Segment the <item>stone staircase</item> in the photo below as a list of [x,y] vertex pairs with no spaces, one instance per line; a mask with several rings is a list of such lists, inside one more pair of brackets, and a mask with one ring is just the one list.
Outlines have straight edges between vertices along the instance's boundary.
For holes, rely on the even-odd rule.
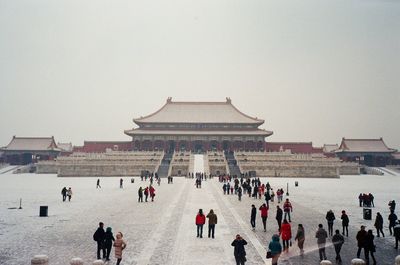
[[229,171],[231,176],[235,176],[240,177],[241,175],[240,169],[238,165],[237,164],[237,160],[235,159],[234,152],[232,151],[224,151],[224,154],[228,165]]
[[158,169],[157,173],[159,177],[167,177],[168,175],[169,170],[172,158],[174,153],[172,152],[166,152],[164,155],[164,156]]

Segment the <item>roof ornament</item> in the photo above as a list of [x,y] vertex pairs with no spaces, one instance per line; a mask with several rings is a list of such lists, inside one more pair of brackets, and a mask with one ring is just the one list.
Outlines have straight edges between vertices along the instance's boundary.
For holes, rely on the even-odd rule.
[[231,104],[231,100],[230,97],[226,97],[226,103]]
[[172,97],[168,97],[167,99],[167,103],[171,103],[172,101]]

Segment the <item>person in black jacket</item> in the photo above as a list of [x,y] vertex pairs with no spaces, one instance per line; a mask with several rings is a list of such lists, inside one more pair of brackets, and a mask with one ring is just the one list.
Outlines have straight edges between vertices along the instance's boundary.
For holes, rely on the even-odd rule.
[[98,229],[96,231],[93,236],[93,238],[97,243],[97,259],[101,259],[100,254],[101,249],[103,253],[103,258],[106,258],[106,251],[104,247],[105,233],[103,226],[104,228],[104,223],[100,221]]
[[332,210],[329,210],[326,215],[326,219],[328,224],[328,230],[329,236],[332,236],[333,234],[333,225],[335,218],[335,216]]
[[378,212],[377,213],[376,219],[374,225],[377,231],[377,237],[380,237],[380,232],[381,232],[383,237],[385,237],[384,233],[383,232],[383,219],[382,215]]
[[400,240],[400,221],[397,221],[397,223],[394,227],[394,231],[395,243],[395,249],[398,249],[398,243]]
[[252,204],[251,213],[251,217],[250,222],[253,230],[255,230],[256,222],[255,224],[257,210],[254,204]]
[[335,230],[335,235],[333,235],[332,240],[332,242],[334,246],[336,254],[336,260],[339,264],[340,263],[342,262],[341,258],[340,253],[342,246],[344,243],[344,238],[341,234],[340,236],[340,232],[337,228],[337,230]]
[[365,247],[366,243],[367,231],[365,230],[365,226],[362,225],[360,230],[357,234],[356,236],[358,248],[357,254],[357,258],[360,258],[361,250],[364,248],[365,257],[367,257],[367,253]]
[[279,232],[281,231],[281,227],[283,215],[283,210],[278,206],[280,205],[277,205],[276,218],[278,224],[278,228]]
[[64,202],[66,201],[67,193],[67,188],[65,187],[64,186],[61,192],[62,196],[63,203]]
[[391,210],[391,212],[388,217],[389,223],[389,227],[390,235],[392,235],[392,228],[396,225],[396,221],[398,218],[396,214],[395,214],[393,210]]
[[376,260],[373,253],[377,250],[376,249],[374,243],[374,238],[372,230],[368,230],[367,234],[365,238],[365,244],[364,248],[365,254],[366,263],[369,264],[369,256],[370,254],[373,260],[373,265],[376,265]]
[[116,240],[115,239],[112,232],[112,228],[111,227],[107,227],[105,234],[104,246],[106,250],[106,261],[107,261],[111,260],[109,258],[112,246],[112,242]]
[[348,238],[348,230],[349,220],[348,216],[344,210],[343,209],[341,217],[342,221],[342,229],[343,227],[342,235],[345,235],[345,231],[346,231],[346,235]]
[[231,244],[231,246],[234,246],[234,256],[236,261],[236,265],[244,265],[246,261],[246,254],[245,247],[243,246],[247,245],[247,242],[238,234],[237,234],[235,239]]

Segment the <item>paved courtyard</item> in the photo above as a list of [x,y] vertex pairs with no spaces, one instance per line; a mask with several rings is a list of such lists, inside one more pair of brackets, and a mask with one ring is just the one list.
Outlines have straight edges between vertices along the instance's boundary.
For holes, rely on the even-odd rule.
[[[129,178],[124,178],[124,189],[119,189],[119,178],[101,178],[102,189],[96,189],[96,178],[58,178],[54,175],[19,174],[0,174],[0,264],[14,265],[29,264],[30,259],[37,254],[45,254],[49,256],[51,265],[67,264],[72,257],[81,257],[87,265],[95,259],[96,245],[92,237],[99,221],[104,221],[105,227],[112,226],[114,233],[121,230],[128,245],[123,255],[122,264],[234,264],[233,249],[230,245],[236,234],[240,234],[249,242],[246,247],[248,264],[269,264],[269,260],[265,260],[266,248],[273,233],[277,232],[275,217],[276,202],[272,204],[267,223],[267,232],[263,232],[259,216],[256,231],[252,231],[249,224],[250,207],[253,203],[258,207],[264,202],[244,196],[240,203],[235,195],[223,195],[221,183],[216,179],[204,181],[201,189],[196,189],[192,179],[174,178],[174,184],[168,185],[164,179],[160,186],[155,185],[156,191],[155,202],[137,203],[137,189],[149,184],[137,178],[131,184]],[[387,203],[389,199],[397,199],[399,188],[391,184],[398,180],[399,176],[347,176],[340,179],[297,179],[300,187],[294,187],[294,179],[268,179],[274,189],[289,186],[290,199],[293,203],[292,233],[296,232],[297,224],[302,223],[306,228],[305,255],[301,257],[294,241],[289,253],[281,256],[281,264],[319,264],[319,259],[314,234],[318,223],[326,225],[325,214],[330,208],[335,212],[337,219],[341,209],[345,209],[349,212],[351,225],[349,234],[342,251],[343,264],[349,264],[350,259],[355,258],[356,250],[355,235],[361,223],[367,225],[367,229],[373,229],[373,221],[362,221],[362,211],[357,204],[357,194],[361,192],[373,192],[376,198],[376,207],[373,211],[373,220],[378,209],[385,219],[385,238],[376,238],[378,264],[392,264],[394,259],[400,252],[393,249],[394,239],[388,235],[387,224]],[[208,239],[206,225],[204,231],[205,238],[196,238],[195,215],[200,207],[207,213],[213,208],[218,217],[215,239]],[[63,186],[72,187],[74,193],[71,202],[62,202],[60,192]],[[39,205],[49,205],[49,217],[45,218],[38,217]],[[330,260],[334,260],[334,252],[332,246],[328,246],[327,255]],[[8,208],[17,207],[22,197],[22,210]],[[110,264],[114,264],[116,259],[112,258]],[[335,228],[340,224],[336,221]],[[268,180],[262,179],[263,184]]]

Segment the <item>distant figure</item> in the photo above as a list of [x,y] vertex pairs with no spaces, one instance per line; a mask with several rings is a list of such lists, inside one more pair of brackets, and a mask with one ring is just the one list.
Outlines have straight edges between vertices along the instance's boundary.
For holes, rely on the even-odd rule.
[[272,236],[272,240],[269,244],[268,248],[271,252],[272,260],[272,265],[277,265],[279,257],[282,251],[282,247],[279,241],[279,235],[275,234]]
[[366,255],[365,247],[366,241],[367,231],[365,231],[365,226],[362,225],[360,230],[357,234],[356,236],[358,248],[357,254],[357,258],[360,258],[361,250],[364,249],[365,257]]
[[370,254],[373,260],[373,265],[376,265],[376,260],[373,253],[376,251],[375,245],[374,242],[374,238],[373,231],[369,229],[365,238],[365,244],[364,248],[365,254],[365,258],[368,265],[369,263],[369,256]]
[[195,220],[195,223],[197,227],[197,237],[198,237],[202,238],[203,230],[203,225],[204,225],[206,220],[204,219],[206,218],[204,214],[202,209],[199,209],[198,215],[197,213]]
[[100,179],[97,179],[96,189],[99,188],[101,188],[100,183]]
[[105,234],[104,247],[106,251],[106,261],[107,261],[111,260],[109,258],[112,246],[113,241],[115,241],[115,239],[112,232],[112,228],[111,227],[107,227]]
[[64,202],[65,202],[67,195],[67,188],[65,187],[64,186],[61,192],[62,196],[63,203]]
[[123,186],[123,180],[124,179],[120,178],[120,187],[122,190]]
[[155,194],[155,190],[153,186],[150,185],[149,190],[150,195],[152,203],[154,200]]
[[344,243],[344,238],[341,234],[340,236],[340,232],[337,228],[337,230],[335,230],[335,234],[332,238],[332,242],[334,246],[336,254],[336,260],[339,264],[340,263],[342,262],[341,258],[340,253],[342,246]]
[[256,222],[255,224],[256,216],[256,212],[257,214],[256,208],[254,204],[252,204],[251,213],[251,217],[250,222],[253,230],[255,230]]
[[362,193],[360,193],[358,197],[359,201],[359,207],[362,207],[363,205],[363,200],[364,198]]
[[278,224],[278,228],[279,232],[281,231],[281,227],[283,216],[283,212],[281,208],[280,209],[279,205],[277,205],[276,218]]
[[281,230],[280,232],[283,243],[283,251],[284,251],[288,252],[289,248],[289,241],[291,240],[292,236],[291,230],[291,226],[288,222],[287,219],[284,219],[282,224],[281,226]]
[[344,210],[343,209],[341,217],[342,221],[342,229],[343,227],[342,235],[345,235],[345,231],[346,233],[347,238],[348,236],[348,232],[349,220],[348,216]]
[[147,186],[144,190],[145,200],[145,202],[147,202],[149,193],[149,189]]
[[390,207],[390,211],[395,211],[395,209],[396,205],[395,200],[393,200],[389,202],[388,206]]
[[240,187],[239,186],[237,190],[238,200],[241,201],[242,193],[242,188]]
[[400,240],[400,222],[399,220],[395,226],[394,227],[395,246],[395,249],[398,249],[398,243]]
[[298,224],[298,229],[295,238],[296,241],[297,239],[299,250],[300,248],[300,255],[303,255],[304,253],[304,249],[305,233],[304,228],[302,224]]
[[143,202],[143,188],[141,187],[139,187],[138,192],[138,202]]
[[383,231],[383,219],[382,215],[378,212],[377,213],[374,225],[377,231],[377,237],[380,237],[380,233],[382,233],[382,236],[385,237]]
[[290,223],[291,222],[291,218],[290,214],[293,210],[292,206],[289,200],[290,199],[286,199],[286,200],[283,206],[284,214],[284,219],[286,219],[288,215],[288,219]]
[[332,236],[333,234],[333,225],[335,218],[335,216],[332,210],[329,210],[326,215],[326,219],[328,224],[328,230],[329,236]]
[[392,235],[392,229],[396,224],[397,219],[398,219],[397,215],[395,214],[393,210],[391,210],[391,212],[388,217],[389,223],[389,227],[390,235]]
[[214,212],[212,208],[209,213],[207,215],[209,225],[208,228],[208,237],[209,239],[211,235],[213,239],[214,237],[215,230],[215,226],[217,223],[217,216]]
[[316,235],[319,252],[320,261],[325,260],[327,259],[325,249],[326,239],[328,236],[328,235],[322,224],[319,224],[318,227],[318,231],[317,229]]
[[234,248],[234,256],[236,261],[236,265],[244,265],[246,261],[246,254],[245,247],[243,246],[247,245],[247,242],[238,234],[237,234],[235,239],[231,244]]
[[67,191],[68,201],[70,201],[73,193],[71,187],[69,187],[69,189]]
[[104,228],[104,224],[103,222],[99,222],[99,226],[95,232],[93,236],[94,241],[98,242],[97,243],[97,259],[101,259],[100,254],[101,250],[103,253],[103,258],[106,258],[106,251],[104,246],[105,234]]
[[116,236],[116,239],[114,243],[114,247],[115,257],[117,260],[117,261],[116,265],[119,265],[122,259],[122,251],[126,248],[126,244],[124,240],[123,239],[122,240],[123,236],[121,232],[118,232]]
[[263,205],[259,207],[260,212],[261,210],[261,215],[264,231],[265,233],[266,231],[266,223],[268,215],[268,210],[270,209],[266,206],[265,202]]

